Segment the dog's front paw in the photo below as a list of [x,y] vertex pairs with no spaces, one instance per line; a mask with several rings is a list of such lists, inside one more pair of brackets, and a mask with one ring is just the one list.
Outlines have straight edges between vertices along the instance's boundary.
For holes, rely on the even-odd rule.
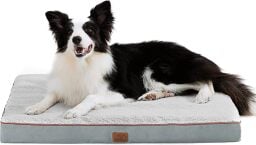
[[36,104],[31,106],[30,106],[25,109],[25,114],[30,115],[37,115],[43,113],[45,111],[44,107],[40,106],[42,105]]
[[72,109],[68,110],[68,111],[64,113],[64,118],[67,119],[77,118],[82,116],[83,115],[80,110],[76,109]]

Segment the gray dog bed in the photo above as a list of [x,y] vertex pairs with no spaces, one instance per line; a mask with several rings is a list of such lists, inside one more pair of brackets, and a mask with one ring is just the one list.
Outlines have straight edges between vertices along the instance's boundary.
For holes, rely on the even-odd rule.
[[193,102],[195,96],[181,96],[173,97],[152,101],[140,101],[132,103],[119,105],[92,110],[89,114],[80,118],[67,120],[63,118],[63,113],[70,108],[59,103],[41,115],[29,116],[24,114],[25,108],[39,101],[45,96],[46,88],[47,75],[23,75],[16,78],[12,89],[11,94],[4,111],[1,122],[1,142],[8,142],[51,143],[101,143],[122,142],[139,143],[143,142],[147,143],[188,142],[231,142],[240,140],[240,121],[238,112],[231,100],[228,96],[217,93],[212,97],[211,101],[205,104],[197,104]]

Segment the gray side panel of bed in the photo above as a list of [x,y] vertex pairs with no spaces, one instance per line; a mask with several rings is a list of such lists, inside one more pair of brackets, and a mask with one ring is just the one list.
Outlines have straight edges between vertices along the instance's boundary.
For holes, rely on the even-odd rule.
[[239,141],[241,136],[240,132],[240,124],[222,124],[200,125],[181,126],[177,125],[161,126],[37,126],[23,125],[1,124],[1,141],[7,143],[112,143],[112,132],[128,132],[128,142],[133,143],[171,143],[182,142],[186,143],[203,142],[230,142]]

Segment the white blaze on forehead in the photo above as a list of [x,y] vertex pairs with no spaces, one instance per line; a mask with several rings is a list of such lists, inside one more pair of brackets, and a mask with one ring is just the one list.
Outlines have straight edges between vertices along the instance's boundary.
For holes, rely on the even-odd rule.
[[89,21],[90,20],[86,20],[83,22],[76,21],[72,20],[73,24],[74,24],[73,27],[73,32],[70,38],[70,39],[73,44],[72,39],[72,38],[76,36],[80,36],[82,39],[80,43],[81,46],[84,47],[88,47],[89,45],[93,45],[94,47],[94,43],[93,41],[85,31],[84,32],[83,26],[85,22]]

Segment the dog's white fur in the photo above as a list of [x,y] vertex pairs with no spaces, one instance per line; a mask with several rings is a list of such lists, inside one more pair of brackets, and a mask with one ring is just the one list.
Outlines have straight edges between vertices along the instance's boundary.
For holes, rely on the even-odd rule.
[[70,110],[65,113],[64,118],[70,118],[77,117],[85,114],[97,105],[104,105],[115,104],[120,102],[125,98],[119,93],[110,91],[108,88],[108,84],[103,79],[104,75],[110,72],[113,68],[113,61],[110,53],[90,52],[92,53],[88,58],[84,59],[77,58],[74,54],[73,50],[68,49],[65,53],[57,55],[50,77],[48,88],[48,95],[39,103],[28,108],[26,112],[28,114],[39,114],[43,112],[51,106],[58,102],[63,102],[68,105],[73,106],[77,105],[76,107]]
[[[115,66],[110,52],[106,53],[94,52],[95,43],[90,38],[82,29],[81,23],[74,23],[74,31],[68,42],[68,49],[63,53],[57,53],[51,74],[48,86],[48,92],[45,98],[40,102],[27,108],[25,113],[31,115],[39,114],[45,111],[57,102],[63,102],[68,105],[75,107],[64,113],[64,118],[75,118],[87,114],[92,109],[99,105],[112,105],[126,102],[122,94],[109,90],[108,83],[104,80],[104,76],[114,70]],[[151,78],[152,70],[146,68],[143,76],[144,87],[150,92],[157,93],[159,99],[165,96],[163,94],[159,94],[159,90],[164,91],[169,91],[176,93],[189,89],[194,89],[199,91],[195,101],[198,103],[205,103],[209,101],[209,97],[213,95],[214,91],[212,82],[204,83],[182,84],[174,84],[164,85],[163,83],[157,82]],[[87,47],[92,43],[93,49],[89,54],[80,58],[76,57],[74,51],[74,45],[72,41],[73,36],[81,36],[82,40],[81,44],[83,47]],[[138,100],[142,100],[146,96],[142,95]],[[126,100],[130,102],[131,98]]]

